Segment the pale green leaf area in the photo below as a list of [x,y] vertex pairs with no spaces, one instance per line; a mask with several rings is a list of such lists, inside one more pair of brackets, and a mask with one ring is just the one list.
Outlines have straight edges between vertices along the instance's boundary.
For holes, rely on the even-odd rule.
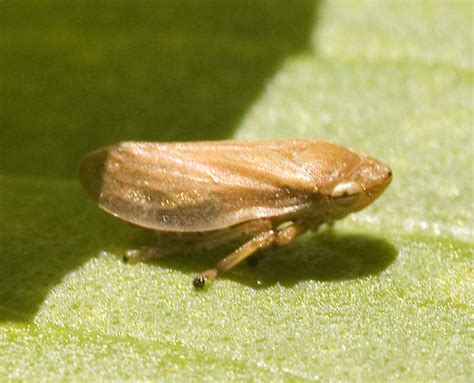
[[[472,280],[474,191],[473,186],[473,7],[471,2],[301,1],[99,1],[20,0],[0,2],[0,381],[424,381],[472,381]],[[307,234],[288,247],[271,250],[257,267],[239,266],[202,291],[192,289],[191,278],[232,250],[232,245],[206,254],[179,254],[146,264],[126,265],[120,259],[126,249],[157,243],[156,235],[128,225],[100,211],[80,188],[76,175],[78,161],[88,150],[122,140],[264,139],[318,136],[371,154],[392,166],[394,182],[375,205],[316,234]]]

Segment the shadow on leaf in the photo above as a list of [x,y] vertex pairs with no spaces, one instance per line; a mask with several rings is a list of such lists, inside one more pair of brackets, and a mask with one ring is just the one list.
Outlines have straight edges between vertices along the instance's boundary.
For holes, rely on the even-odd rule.
[[[286,286],[292,286],[297,283],[305,280],[328,281],[348,280],[377,274],[385,270],[397,257],[397,251],[395,247],[385,240],[370,235],[337,233],[330,231],[325,231],[315,235],[306,235],[292,244],[281,248],[274,248],[264,252],[264,257],[256,267],[250,267],[244,263],[233,270],[221,275],[215,283],[219,283],[219,279],[230,279],[257,288],[269,287],[277,283]],[[179,255],[166,257],[153,263],[157,265],[169,267],[192,274],[200,272],[212,266],[236,247],[225,246],[225,248],[213,251],[209,254],[198,254],[191,256],[185,256]]]
[[0,322],[8,320],[27,321],[32,318],[51,289],[70,272],[78,268],[93,256],[105,251],[119,253],[126,249],[151,240],[152,233],[130,227],[101,211],[88,200],[78,184],[68,182],[36,181],[4,181],[0,181],[0,188],[2,195],[0,202],[0,215],[2,219],[0,226]]

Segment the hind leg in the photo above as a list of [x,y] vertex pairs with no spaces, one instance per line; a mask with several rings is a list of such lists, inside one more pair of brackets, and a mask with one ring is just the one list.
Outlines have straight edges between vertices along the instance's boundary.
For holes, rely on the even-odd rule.
[[255,220],[236,225],[226,229],[216,231],[199,233],[160,233],[161,244],[157,246],[145,246],[135,249],[126,250],[122,260],[126,263],[146,262],[154,259],[158,259],[173,253],[183,252],[187,254],[191,254],[197,251],[209,251],[230,242],[240,238],[246,238],[260,232],[270,230],[272,226],[271,222],[267,220]]

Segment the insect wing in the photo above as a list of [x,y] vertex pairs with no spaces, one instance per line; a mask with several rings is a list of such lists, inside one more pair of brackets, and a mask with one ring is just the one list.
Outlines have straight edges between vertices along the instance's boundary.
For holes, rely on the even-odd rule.
[[160,231],[193,232],[216,230],[254,219],[279,217],[295,214],[309,206],[317,196],[314,192],[311,175],[302,164],[295,161],[294,155],[300,151],[304,141],[271,141],[265,142],[220,141],[216,142],[180,143],[167,144],[140,142],[126,142],[90,153],[81,163],[80,178],[84,186],[104,210],[128,222],[144,227]]

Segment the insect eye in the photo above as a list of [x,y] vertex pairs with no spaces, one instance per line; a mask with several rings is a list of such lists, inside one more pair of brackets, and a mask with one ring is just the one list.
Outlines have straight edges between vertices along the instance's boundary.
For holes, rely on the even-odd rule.
[[331,198],[340,206],[352,206],[357,202],[363,191],[361,187],[358,183],[354,182],[344,182],[337,185],[333,190],[331,194]]

